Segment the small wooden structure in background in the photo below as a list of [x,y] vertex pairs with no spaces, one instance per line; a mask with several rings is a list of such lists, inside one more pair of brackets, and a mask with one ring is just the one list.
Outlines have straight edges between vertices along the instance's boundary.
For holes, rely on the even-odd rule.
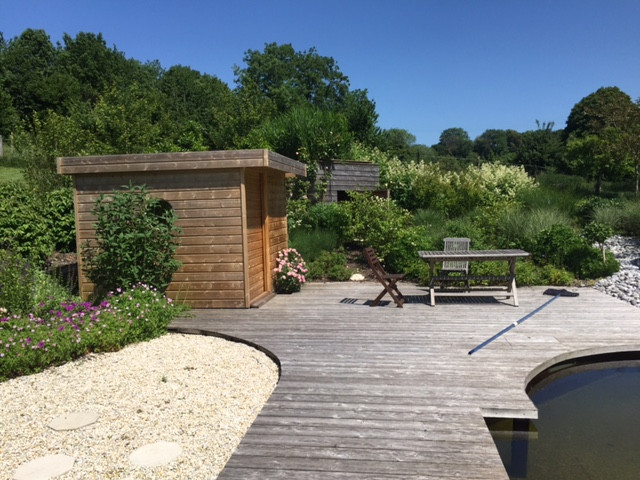
[[[380,191],[379,166],[376,164],[364,162],[345,162],[335,160],[330,171],[331,175],[323,200],[325,203],[329,203],[348,200],[347,192],[354,191]],[[325,173],[324,169],[320,168],[318,172],[318,179],[321,179]]]
[[[178,153],[67,157],[57,159],[58,174],[73,175],[75,211],[78,249],[88,239],[95,238],[95,218],[91,213],[99,194],[109,194],[127,184],[146,185],[151,195],[166,200],[178,215],[177,224],[183,231],[176,257],[183,263],[167,290],[168,296],[183,300],[194,308],[249,308],[265,301],[273,294],[272,275],[277,252],[288,245],[285,176],[306,176],[306,167],[302,163],[266,150],[239,150]],[[81,296],[88,298],[95,288],[84,274],[79,258],[79,280]]]

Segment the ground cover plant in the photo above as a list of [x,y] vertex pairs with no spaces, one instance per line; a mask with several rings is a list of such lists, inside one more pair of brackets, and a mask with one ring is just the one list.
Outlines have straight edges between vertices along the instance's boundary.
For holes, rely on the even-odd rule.
[[62,301],[53,306],[51,301],[41,303],[34,313],[11,313],[4,307],[0,307],[0,381],[19,376],[38,372],[48,367],[61,364],[90,353],[115,351],[130,343],[148,340],[164,334],[170,321],[183,310],[154,288],[144,284],[137,284],[127,290],[118,289],[98,304],[73,300]]

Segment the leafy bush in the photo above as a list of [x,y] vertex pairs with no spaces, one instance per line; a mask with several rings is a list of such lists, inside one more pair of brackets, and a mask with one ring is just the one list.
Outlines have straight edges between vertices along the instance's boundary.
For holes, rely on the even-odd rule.
[[300,291],[302,284],[306,282],[305,276],[308,272],[306,264],[299,252],[293,248],[286,248],[277,253],[276,266],[274,270],[274,288],[277,293],[283,293],[287,294]]
[[74,209],[73,193],[73,189],[68,187],[51,191],[46,196],[44,212],[44,216],[48,223],[49,230],[55,241],[55,250],[62,252],[74,252],[76,248],[76,239]]
[[584,279],[592,279],[610,275],[619,270],[619,264],[611,252],[607,252],[604,261],[599,250],[591,246],[571,228],[559,225],[555,225],[550,228],[543,230],[537,237],[533,250],[534,260],[544,265],[552,265],[566,268],[578,277]]
[[35,303],[35,291],[34,287],[35,269],[31,263],[16,253],[8,250],[0,250],[0,307],[12,314],[20,314],[29,312],[33,307]]
[[535,189],[537,185],[534,179],[528,175],[522,166],[507,166],[494,163],[485,163],[480,166],[470,166],[460,178],[458,187],[461,191],[461,195],[468,198],[467,202],[468,206],[489,206],[505,202],[514,202],[525,191]]
[[42,213],[42,206],[33,191],[29,190],[24,182],[11,182],[0,185],[0,248],[9,249],[37,265],[42,265],[47,257],[53,252],[56,243],[49,223]]
[[402,229],[397,235],[394,243],[389,245],[384,258],[384,265],[391,271],[404,273],[410,278],[420,278],[426,263],[418,257],[418,251],[423,250],[435,250],[437,246],[435,238],[431,236],[427,227],[421,226],[413,226]]
[[539,285],[571,285],[574,281],[574,276],[566,270],[549,264],[540,266],[531,261],[526,261],[518,262],[517,273],[517,283],[522,286]]
[[572,252],[581,248],[585,245],[584,239],[580,237],[576,231],[569,227],[564,225],[555,225],[543,230],[536,236],[534,244],[532,246],[532,253],[536,262],[542,264],[550,264],[558,266],[564,266]]
[[315,259],[309,263],[309,270],[308,277],[317,280],[324,280],[345,281],[349,279],[353,272],[347,267],[347,258],[345,253],[341,251],[334,252],[322,251]]
[[176,217],[175,213],[166,202],[150,196],[145,186],[130,186],[126,190],[107,195],[101,195],[97,200],[92,212],[97,218],[96,227],[96,239],[85,243],[82,247],[82,254],[85,270],[89,278],[98,288],[99,293],[122,287],[126,287],[140,282],[154,286],[162,291],[166,289],[181,263],[173,258],[178,246],[176,236],[181,230],[175,226]]
[[301,231],[311,232],[315,230],[333,231],[341,242],[344,240],[344,234],[350,223],[349,213],[343,203],[322,203],[311,205],[306,201],[293,201],[294,205],[290,210],[288,221],[291,221],[291,213],[293,213],[295,227],[290,227],[291,234],[295,234]]
[[307,261],[312,262],[324,252],[329,252],[339,248],[339,238],[338,234],[331,230],[317,229],[312,231],[299,230],[293,233],[289,243],[291,247],[296,249]]
[[411,218],[409,212],[401,208],[392,200],[387,200],[376,197],[368,193],[351,193],[351,201],[344,204],[351,219],[351,223],[345,236],[352,242],[360,246],[370,246],[374,248],[380,258],[384,258],[394,247],[402,231],[409,226]]
[[567,268],[575,274],[578,278],[585,279],[594,279],[604,277],[611,275],[619,270],[620,264],[615,258],[612,252],[606,252],[604,262],[601,252],[597,249],[585,244],[580,248],[576,249],[571,252],[569,257],[566,261]]

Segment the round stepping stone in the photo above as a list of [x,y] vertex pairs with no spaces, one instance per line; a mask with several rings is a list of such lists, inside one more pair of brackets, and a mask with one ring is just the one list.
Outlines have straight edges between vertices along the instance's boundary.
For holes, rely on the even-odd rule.
[[87,426],[96,422],[98,418],[98,414],[91,412],[74,412],[57,417],[48,424],[51,429],[58,431],[62,431],[78,429]]
[[166,465],[177,458],[181,454],[182,450],[179,444],[176,443],[160,441],[155,443],[145,445],[137,449],[129,455],[129,459],[134,465],[144,467],[154,467]]
[[37,458],[20,466],[14,473],[13,480],[46,480],[56,476],[67,472],[72,469],[76,458],[61,454],[49,455]]

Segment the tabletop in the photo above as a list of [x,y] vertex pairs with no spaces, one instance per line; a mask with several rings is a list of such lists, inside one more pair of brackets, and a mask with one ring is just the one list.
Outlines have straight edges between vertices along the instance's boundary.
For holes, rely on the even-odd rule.
[[498,250],[480,250],[458,251],[419,251],[418,254],[420,258],[427,260],[508,260],[520,257],[526,257],[530,255],[528,252],[518,249],[500,249]]

